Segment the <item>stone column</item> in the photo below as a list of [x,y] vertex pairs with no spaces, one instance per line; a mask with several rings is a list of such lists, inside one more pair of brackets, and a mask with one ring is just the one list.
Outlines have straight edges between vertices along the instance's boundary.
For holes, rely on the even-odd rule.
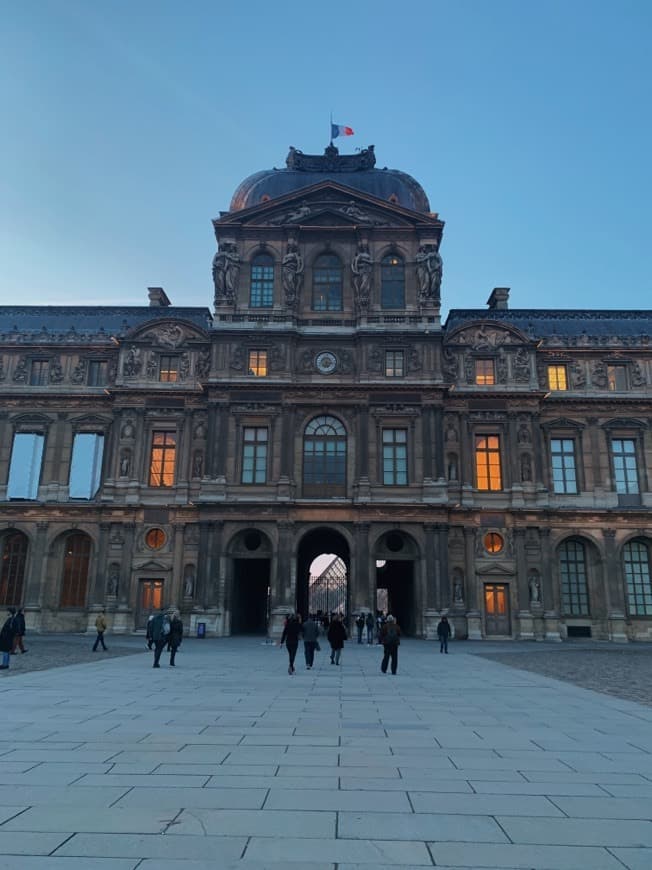
[[199,534],[198,561],[196,577],[196,585],[194,591],[194,609],[202,609],[206,606],[207,586],[209,581],[210,563],[210,555],[211,551],[210,542],[211,522],[203,520],[199,522]]
[[204,475],[209,479],[213,479],[215,475],[217,445],[218,415],[218,407],[214,404],[208,405],[207,424],[207,437],[205,459],[205,468]]
[[513,528],[515,553],[518,615],[518,637],[523,640],[534,640],[534,625],[532,615],[530,611],[530,594],[528,582],[528,568],[525,550],[525,528]]
[[[86,633],[95,633],[95,620],[98,613],[104,609],[107,596],[107,563],[108,537],[110,530],[110,523],[102,522],[99,525],[99,536],[96,557],[94,561],[95,572],[91,584],[88,597],[89,605],[87,615],[88,619]],[[112,597],[111,602],[116,601]],[[121,578],[118,579],[119,586]]]
[[365,522],[355,523],[355,567],[353,575],[350,579],[351,589],[351,612],[356,614],[362,611],[366,612],[370,610],[375,614],[375,582],[372,578],[369,545],[369,536],[370,524]]
[[626,643],[628,639],[626,632],[626,608],[623,572],[620,566],[615,544],[616,529],[601,529],[605,543],[605,562],[603,566],[603,573],[608,613],[609,639],[615,642]]
[[38,632],[41,627],[41,614],[43,593],[45,592],[44,586],[48,580],[46,549],[49,523],[45,522],[36,522],[36,535],[33,548],[27,566],[27,573],[24,597],[24,607],[27,627]]
[[553,581],[553,554],[550,539],[550,529],[542,528],[539,532],[540,536],[542,560],[541,569],[543,592],[545,631],[545,640],[557,642],[561,641],[559,619],[559,613],[560,603],[559,592]]
[[229,418],[228,407],[224,404],[219,405],[218,420],[218,429],[214,473],[214,477],[218,479],[226,479],[226,466],[228,439]]
[[178,609],[181,609],[184,561],[184,534],[185,524],[179,523],[175,523],[172,528],[174,533],[173,548],[173,564],[171,582],[171,586],[168,592],[168,601],[169,605]]
[[438,558],[438,543],[437,538],[438,526],[427,523],[424,527],[425,543],[423,564],[424,582],[424,634],[427,639],[432,640],[436,639],[436,627],[438,623],[441,606],[441,568]]
[[132,568],[136,526],[132,521],[122,524],[123,538],[123,543],[120,574],[120,585],[118,597],[118,604],[114,616],[113,633],[125,633],[133,628],[133,625],[128,625],[131,608],[138,608],[137,596],[138,589],[132,589]]
[[433,450],[432,408],[428,406],[423,407],[421,416],[422,422],[423,465],[423,477],[427,480],[432,480],[434,476]]
[[448,525],[444,524],[438,524],[435,526],[436,532],[436,563],[439,567],[440,585],[440,609],[450,610],[452,603],[452,596],[451,581],[448,562]]
[[435,479],[439,480],[446,479],[447,476],[446,471],[444,449],[443,416],[443,411],[442,407],[432,408],[432,430],[434,446],[434,466],[433,475]]
[[276,562],[276,576],[272,577],[271,592],[271,610],[269,634],[274,638],[279,637],[282,631],[285,616],[295,610],[296,596],[296,565],[292,563],[292,547],[293,523],[286,520],[278,522],[278,548]]
[[481,613],[479,607],[479,596],[482,590],[478,590],[478,580],[475,569],[475,529],[471,527],[464,527],[463,531],[464,535],[466,590],[468,640],[482,640],[482,626]]

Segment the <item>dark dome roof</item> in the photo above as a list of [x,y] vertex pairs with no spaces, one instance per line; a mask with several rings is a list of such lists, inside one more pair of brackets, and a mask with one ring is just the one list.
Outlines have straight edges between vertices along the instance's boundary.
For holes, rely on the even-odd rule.
[[242,210],[327,180],[332,180],[338,183],[415,211],[430,213],[429,201],[421,185],[407,173],[397,170],[375,168],[374,145],[354,155],[340,155],[338,149],[332,145],[325,149],[324,155],[306,155],[291,146],[285,169],[262,170],[248,177],[238,186],[232,198],[230,211]]

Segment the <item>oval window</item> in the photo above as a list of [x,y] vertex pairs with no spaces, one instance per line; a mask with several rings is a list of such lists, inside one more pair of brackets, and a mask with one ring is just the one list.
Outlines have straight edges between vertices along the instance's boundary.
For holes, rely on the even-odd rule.
[[145,540],[147,546],[152,549],[160,549],[165,544],[166,538],[165,532],[159,528],[153,528],[146,533]]
[[485,549],[490,553],[495,554],[501,552],[504,547],[504,540],[502,536],[495,532],[489,532],[484,537],[483,541]]

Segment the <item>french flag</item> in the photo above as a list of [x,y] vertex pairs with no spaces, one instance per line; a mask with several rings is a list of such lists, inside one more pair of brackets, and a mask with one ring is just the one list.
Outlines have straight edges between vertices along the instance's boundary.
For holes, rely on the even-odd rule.
[[331,123],[331,140],[341,136],[349,136],[354,135],[354,131],[350,126],[339,125]]

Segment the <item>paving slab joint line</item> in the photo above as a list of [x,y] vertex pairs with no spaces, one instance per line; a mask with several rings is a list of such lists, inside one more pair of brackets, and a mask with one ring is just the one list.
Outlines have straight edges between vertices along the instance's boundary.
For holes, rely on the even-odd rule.
[[250,836],[245,838],[245,843],[239,858],[240,861],[244,860],[244,858],[252,838]]
[[124,793],[119,796],[116,800],[109,804],[109,808],[113,807],[128,794],[133,790],[133,786],[129,786]]
[[605,851],[614,858],[622,865],[625,870],[630,870],[630,866],[626,864],[620,858],[611,851],[611,849],[616,847],[609,847],[605,846]]
[[0,830],[8,822],[13,821],[24,813],[33,808],[32,806],[27,806],[29,807],[25,807],[18,812],[12,816],[4,820],[0,825]]
[[[167,824],[161,834],[167,834],[170,828],[175,824],[177,820],[182,814],[185,810],[182,807],[173,817]],[[198,821],[202,828],[205,836],[208,836],[203,822],[201,819],[195,819]],[[187,809],[188,814],[193,817],[194,817],[192,813]]]
[[490,816],[496,824],[506,837],[510,844],[514,844],[514,842],[496,816]]
[[428,855],[431,861],[433,866],[436,866],[436,861],[431,849],[431,843],[427,841],[423,841]]
[[62,842],[57,845],[54,850],[51,851],[48,855],[48,857],[56,856],[56,852],[61,848],[71,841],[76,835],[73,831],[63,842]]
[[266,794],[260,809],[263,810],[265,809],[265,806],[270,796],[271,792],[271,788],[266,789]]
[[561,812],[563,817],[568,818],[572,818],[569,814],[564,811],[562,807],[557,805],[553,799],[553,797],[549,795],[542,795],[544,799],[551,803],[555,808]]

